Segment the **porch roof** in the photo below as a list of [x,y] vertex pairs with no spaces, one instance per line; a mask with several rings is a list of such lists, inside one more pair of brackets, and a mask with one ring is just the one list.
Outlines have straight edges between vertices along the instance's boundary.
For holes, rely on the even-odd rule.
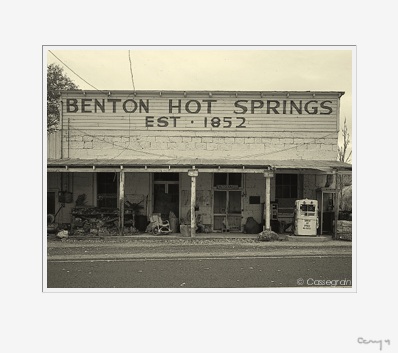
[[352,165],[350,164],[338,161],[312,160],[285,160],[249,159],[212,159],[190,158],[169,159],[164,158],[162,159],[48,159],[47,164],[47,169],[60,168],[120,168],[120,167],[133,169],[138,168],[179,168],[177,169],[186,168],[190,169],[194,167],[201,169],[227,168],[246,169],[244,168],[255,169],[272,169],[276,170],[281,169],[309,170],[328,171],[339,170],[348,172],[352,170]]

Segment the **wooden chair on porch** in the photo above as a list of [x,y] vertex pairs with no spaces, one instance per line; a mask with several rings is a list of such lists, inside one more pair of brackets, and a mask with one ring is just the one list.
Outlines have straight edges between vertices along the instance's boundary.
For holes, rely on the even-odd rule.
[[153,213],[150,217],[150,221],[152,225],[152,230],[153,234],[157,235],[160,234],[169,234],[172,232],[171,230],[169,221],[165,220],[167,221],[162,220],[161,215],[160,213]]

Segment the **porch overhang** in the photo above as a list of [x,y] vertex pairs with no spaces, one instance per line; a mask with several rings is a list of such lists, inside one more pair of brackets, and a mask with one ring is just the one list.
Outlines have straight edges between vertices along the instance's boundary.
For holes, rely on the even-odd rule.
[[268,173],[281,172],[302,173],[325,174],[337,173],[341,174],[346,173],[351,173],[352,169],[352,165],[344,162],[336,161],[312,160],[279,160],[255,159],[251,160],[235,159],[214,159],[182,158],[180,159],[150,159],[146,160],[140,159],[51,159],[47,160],[47,172],[119,172],[122,170],[125,172],[188,172],[188,170],[195,169],[199,172],[210,173],[226,172],[229,173]]

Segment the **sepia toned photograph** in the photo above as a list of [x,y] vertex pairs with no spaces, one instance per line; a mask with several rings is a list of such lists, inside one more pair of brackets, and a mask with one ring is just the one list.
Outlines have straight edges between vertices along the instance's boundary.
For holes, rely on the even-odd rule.
[[3,327],[2,351],[74,352],[201,353],[205,352],[252,353],[318,352],[393,353],[397,346],[395,283],[397,238],[394,234],[395,192],[388,167],[393,167],[396,133],[394,114],[396,61],[394,42],[397,25],[393,8],[339,1],[329,4],[305,2],[129,2],[96,3],[86,2],[50,3],[9,2],[4,6],[2,58],[2,151],[3,218],[2,227]]
[[397,239],[394,224],[396,210],[393,172],[396,132],[394,115],[396,64],[395,36],[397,25],[392,5],[340,1],[325,4],[312,1],[290,2],[120,2],[105,3],[79,2],[7,2],[3,8],[2,81],[2,236],[3,322],[2,351],[169,353],[280,353],[302,351],[309,353],[391,353],[397,351],[395,280]]
[[44,197],[43,212],[48,221],[44,226],[44,291],[203,291],[356,292],[355,246],[355,210],[353,206],[353,106],[355,102],[355,46],[142,46],[81,46],[43,46],[43,99],[46,109],[43,123]]

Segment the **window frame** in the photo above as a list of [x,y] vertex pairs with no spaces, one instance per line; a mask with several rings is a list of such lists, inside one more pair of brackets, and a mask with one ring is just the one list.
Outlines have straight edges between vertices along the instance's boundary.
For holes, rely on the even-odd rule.
[[[299,174],[295,173],[279,173],[275,175],[275,199],[297,199],[299,194]],[[280,177],[283,183],[277,182]],[[296,180],[292,180],[292,176],[294,176]],[[289,176],[289,180],[283,180],[288,178],[286,177]]]
[[[95,188],[96,196],[96,203],[97,207],[104,208],[118,208],[119,183],[119,179],[120,174],[117,172],[97,172],[96,175],[96,190]],[[114,174],[116,175],[115,180],[116,191],[114,192],[99,192],[99,188],[101,183],[99,176],[105,174]],[[104,197],[106,198],[104,199],[114,199],[113,206],[107,205],[102,205],[100,206],[101,201],[103,201],[98,198],[103,197],[100,195],[108,195]],[[112,195],[112,198],[107,196]]]

